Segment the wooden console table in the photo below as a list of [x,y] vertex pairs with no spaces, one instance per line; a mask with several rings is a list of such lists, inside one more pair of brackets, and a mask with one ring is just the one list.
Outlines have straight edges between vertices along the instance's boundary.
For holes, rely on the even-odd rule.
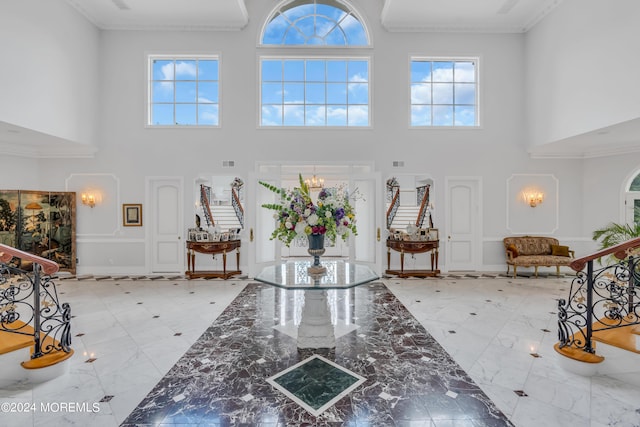
[[[188,279],[199,278],[221,278],[226,279],[242,273],[239,269],[240,252],[241,240],[230,240],[232,241],[210,242],[202,242],[186,241],[187,251],[188,271],[184,272]],[[223,260],[223,271],[195,271],[195,252],[214,255],[222,252]],[[236,270],[231,270],[227,271],[226,265],[227,257],[227,253],[236,249]]]
[[[408,241],[387,239],[387,267],[386,274],[396,275],[402,278],[411,276],[416,277],[432,277],[437,276],[441,273],[438,267],[438,254],[439,240],[421,241]],[[431,270],[404,270],[404,257],[405,253],[424,253],[430,251]],[[400,270],[390,270],[391,249],[400,253]]]

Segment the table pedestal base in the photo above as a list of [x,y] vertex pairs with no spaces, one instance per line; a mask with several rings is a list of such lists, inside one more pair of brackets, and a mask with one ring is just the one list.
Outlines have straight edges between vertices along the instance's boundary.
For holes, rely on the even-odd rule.
[[326,291],[320,291],[313,290],[309,291],[305,291],[305,302],[302,311],[301,323],[298,328],[298,333],[297,344],[298,348],[334,348],[336,340],[334,327],[331,322],[330,311],[327,302],[327,295]]

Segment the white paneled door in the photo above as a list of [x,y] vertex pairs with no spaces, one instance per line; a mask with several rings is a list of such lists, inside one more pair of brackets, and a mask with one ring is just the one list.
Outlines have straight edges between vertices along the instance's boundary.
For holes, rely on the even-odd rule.
[[176,273],[184,271],[184,261],[185,245],[182,237],[183,231],[183,178],[172,178],[149,178],[148,182],[149,206],[150,206],[149,225],[150,236],[147,236],[151,243],[151,269],[153,273],[164,273],[169,272]]
[[260,181],[266,182],[278,187],[281,187],[281,180],[279,175],[250,173],[247,188],[247,200],[255,200],[255,203],[250,206],[248,201],[246,204],[248,213],[246,217],[249,236],[249,240],[248,255],[249,259],[248,268],[249,277],[254,277],[260,273],[266,266],[273,264],[281,259],[280,254],[281,243],[270,238],[275,225],[274,212],[261,206],[264,204],[278,203],[278,200],[273,192],[258,183]]
[[350,237],[350,260],[367,265],[379,275],[382,270],[382,251],[385,243],[382,237],[383,217],[381,213],[383,209],[381,194],[380,173],[368,173],[364,174],[351,174],[349,186],[351,194],[355,194],[357,200],[353,201],[356,215],[358,235]]
[[480,178],[458,178],[452,177],[446,179],[446,236],[440,235],[441,245],[446,237],[446,267],[448,271],[461,270],[477,270],[481,259],[481,210],[479,204],[481,187]]

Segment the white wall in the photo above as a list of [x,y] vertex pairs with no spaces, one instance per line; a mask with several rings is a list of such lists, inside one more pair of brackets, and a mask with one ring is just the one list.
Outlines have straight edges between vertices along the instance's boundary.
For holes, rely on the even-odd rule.
[[640,56],[636,54],[640,37],[640,26],[637,21],[640,16],[640,3],[636,0],[564,0],[554,11],[526,35],[527,102],[531,145],[538,145],[548,143],[640,117],[640,86],[634,83],[636,70],[640,69]]
[[611,222],[623,222],[624,215],[623,208],[625,185],[628,179],[640,172],[640,154],[630,154],[584,160],[584,186],[583,190],[584,206],[584,216],[585,234],[590,236],[593,230],[604,227]]
[[98,67],[98,31],[64,1],[19,0],[2,2],[0,13],[0,37],[2,50],[0,56],[0,81],[4,82],[0,101],[0,121],[27,128],[57,137],[84,144],[92,144],[95,137],[98,80],[100,75]]
[[[352,51],[372,57],[372,93],[373,129],[327,130],[285,130],[257,128],[257,63],[259,54],[274,52],[255,48],[260,28],[274,2],[248,1],[249,25],[240,32],[170,32],[104,31],[99,36],[99,112],[97,144],[99,149],[95,159],[39,161],[41,186],[50,189],[63,189],[70,174],[112,174],[119,182],[117,196],[121,203],[145,203],[145,176],[181,176],[188,188],[202,173],[240,176],[246,180],[258,161],[325,162],[372,161],[383,178],[379,196],[384,197],[384,180],[396,174],[430,175],[433,179],[434,223],[444,230],[444,184],[446,176],[477,176],[483,179],[483,211],[484,269],[503,268],[505,259],[500,240],[510,233],[507,227],[507,182],[513,174],[551,174],[558,179],[559,211],[540,220],[560,223],[555,235],[570,244],[584,240],[582,217],[582,162],[566,160],[543,161],[529,159],[526,153],[525,76],[525,36],[520,34],[473,34],[389,33],[379,25],[380,4],[366,0],[353,1],[370,25],[374,48]],[[217,53],[221,55],[221,129],[149,129],[144,127],[146,70],[145,56],[149,53]],[[409,130],[409,92],[408,85],[410,55],[432,56],[476,56],[480,57],[481,128],[456,130]],[[85,236],[78,246],[79,272],[146,271],[140,240],[145,238],[145,228],[127,227],[109,236]],[[193,225],[193,189],[185,188],[185,230]],[[235,160],[235,168],[222,168],[222,160]],[[393,160],[404,160],[405,168],[392,168]],[[89,216],[89,210],[78,207],[78,215]],[[91,221],[85,219],[83,227],[91,227]],[[440,259],[445,260],[444,247]]]

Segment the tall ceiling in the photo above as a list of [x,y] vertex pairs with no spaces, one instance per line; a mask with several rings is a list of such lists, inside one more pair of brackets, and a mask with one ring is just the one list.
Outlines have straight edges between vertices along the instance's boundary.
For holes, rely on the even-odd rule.
[[[387,31],[405,31],[525,33],[563,1],[561,0],[359,0],[364,1],[378,1],[381,6],[380,16],[368,19],[379,19]],[[239,31],[249,23],[246,3],[253,1],[271,1],[274,8],[281,0],[64,0],[76,9],[98,28],[108,30],[158,30]],[[637,136],[640,132],[640,119],[548,144],[532,147],[530,153],[532,157],[598,157],[604,155],[638,151]],[[0,122],[0,149],[21,147],[14,153],[20,155],[37,156],[38,148],[47,145],[58,146],[57,151],[63,156],[70,155],[63,150],[65,142],[36,132]],[[82,156],[93,154],[89,152],[78,154]]]
[[[525,32],[563,0],[377,0],[383,2],[380,19],[384,27],[391,31],[440,31]],[[244,0],[66,0],[100,29],[139,29],[222,30],[237,30],[242,28],[249,22]]]

